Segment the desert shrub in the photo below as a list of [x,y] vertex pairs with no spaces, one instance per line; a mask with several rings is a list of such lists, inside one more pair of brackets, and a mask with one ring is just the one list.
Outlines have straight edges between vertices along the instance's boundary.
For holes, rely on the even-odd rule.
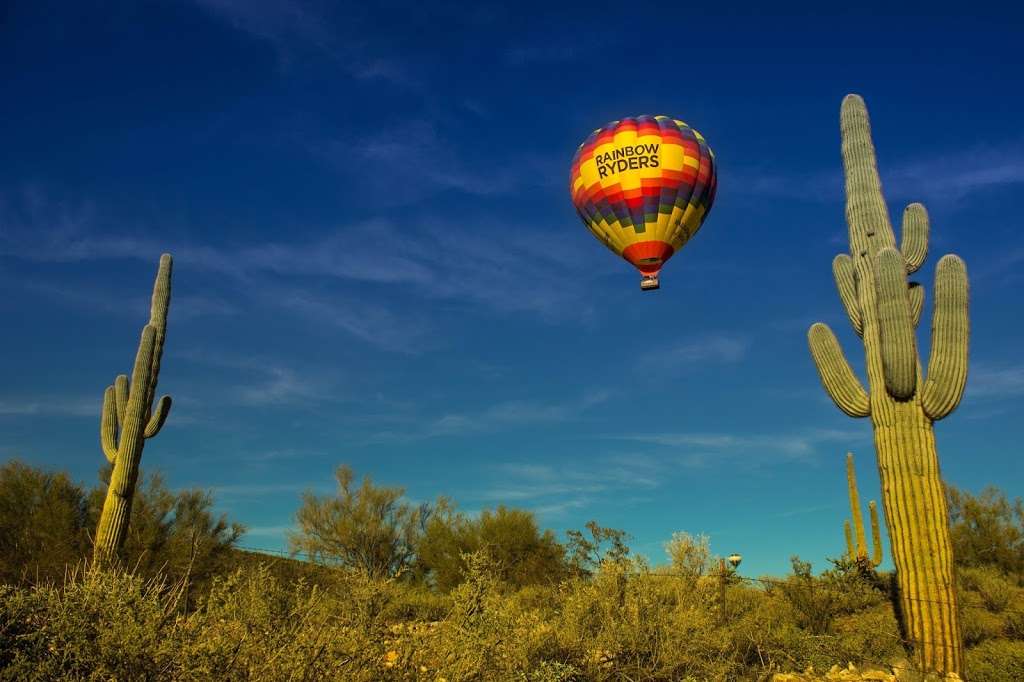
[[992,639],[1006,637],[1019,639],[1024,638],[1024,588],[1020,588],[1013,579],[994,566],[986,566],[961,568],[958,573],[960,610],[965,644],[971,646]]
[[287,533],[292,552],[307,554],[324,563],[363,572],[376,579],[398,575],[411,567],[415,549],[431,511],[429,504],[414,506],[402,501],[404,489],[400,487],[383,487],[374,485],[368,475],[357,488],[353,470],[347,465],[341,465],[335,471],[338,488],[336,495],[317,496],[311,490],[303,493],[301,506],[296,513],[297,531]]
[[778,591],[792,606],[797,617],[797,625],[816,635],[827,635],[831,633],[834,620],[840,616],[853,614],[885,602],[888,597],[878,589],[880,582],[876,577],[863,574],[851,563],[839,560],[833,562],[833,568],[824,572],[819,576],[813,576],[810,562],[805,562],[794,556],[791,560],[794,572],[778,585]]
[[946,489],[950,520],[950,529],[955,560],[959,566],[995,566],[1018,581],[1024,578],[1024,502],[1019,497],[1011,503],[1003,492],[994,487],[988,487],[976,496],[948,485]]
[[149,580],[121,571],[90,571],[71,575],[63,586],[43,585],[30,588],[5,588],[0,595],[0,611],[3,615],[0,630],[0,679],[21,680],[94,679],[146,679],[167,671],[174,663],[166,645],[174,625],[173,616],[181,593],[156,580]]
[[412,652],[398,651],[395,665],[422,675],[435,675],[450,680],[534,680],[548,682],[575,679],[578,672],[569,653],[561,648],[554,623],[545,611],[527,606],[500,581],[501,569],[494,557],[484,550],[465,556],[468,578],[451,593],[452,608],[446,619],[424,632],[414,633],[408,645]]
[[485,549],[466,556],[467,578],[452,593],[452,609],[446,620],[439,625],[436,636],[424,648],[421,664],[429,669],[438,668],[439,674],[452,679],[486,679],[500,671],[508,673],[510,668],[516,668],[518,662],[509,660],[509,645],[512,641],[515,627],[511,611],[507,606],[498,576],[499,569],[493,557]]
[[366,620],[367,609],[360,609],[359,599],[348,600],[300,581],[291,585],[282,585],[265,566],[252,571],[238,571],[214,584],[202,607],[179,624],[174,679],[274,680],[279,679],[337,679],[368,680],[379,679],[384,643],[375,622]]
[[519,610],[533,610],[541,612],[552,618],[556,616],[559,606],[560,585],[528,585],[517,590],[511,597]]
[[992,566],[962,568],[958,572],[961,591],[974,605],[983,607],[989,611],[998,614],[1007,610],[1018,595],[1024,591],[1020,588],[1003,572]]
[[588,533],[578,530],[567,530],[566,558],[569,572],[579,576],[588,576],[598,569],[606,562],[621,563],[627,560],[630,550],[626,542],[629,536],[624,530],[602,527],[592,520],[584,525]]
[[90,518],[85,492],[64,473],[51,472],[25,464],[17,460],[9,460],[0,466],[0,584],[62,582],[68,565],[73,566],[89,551]]
[[697,679],[724,679],[734,666],[726,652],[727,642],[716,626],[717,612],[714,607],[715,591],[710,587],[694,590],[676,576],[653,573],[641,562],[606,561],[590,580],[576,578],[562,585],[561,609],[557,626],[561,648],[577,660],[587,680],[625,679],[676,680],[691,676]]
[[390,587],[391,597],[384,607],[381,615],[384,620],[390,623],[415,621],[434,622],[444,619],[452,608],[452,600],[448,594],[439,594],[422,584],[410,583],[397,583]]
[[706,535],[693,536],[685,532],[675,532],[665,545],[665,549],[670,561],[670,568],[673,573],[681,578],[688,579],[692,582],[710,573],[715,560],[710,551],[710,538]]
[[1024,678],[1024,642],[1001,640],[990,640],[975,647],[968,649],[966,653],[966,678],[974,682],[1018,682]]
[[834,663],[852,662],[856,664],[877,664],[898,659],[905,655],[902,645],[898,626],[893,610],[889,604],[883,603],[859,612],[838,617],[833,625],[836,638],[836,648],[831,654],[830,665]]
[[[100,483],[89,491],[74,483],[66,473],[46,471],[12,459],[0,466],[0,583],[29,585],[40,584],[63,584],[67,573],[92,558],[91,537],[101,510],[111,470],[109,463],[100,469]],[[213,498],[208,492],[197,489],[169,491],[158,472],[142,478],[134,497],[129,528],[124,545],[119,552],[120,562],[138,576],[175,584],[187,577],[182,604],[192,605],[205,590],[214,574],[225,572],[230,564],[235,544],[244,531],[243,527],[213,513]]]
[[450,501],[441,499],[427,524],[416,548],[417,558],[415,569],[431,584],[443,592],[450,591],[466,579],[468,568],[465,557],[484,549],[493,558],[498,577],[503,583],[513,588],[543,584],[555,584],[566,572],[564,550],[551,531],[542,531],[538,526],[534,514],[530,511],[499,506],[496,510],[484,509],[476,519],[457,511]]
[[753,669],[767,673],[785,670],[801,670],[805,668],[810,657],[807,633],[798,627],[796,614],[792,604],[777,592],[761,591],[746,589],[738,594],[734,590],[728,595],[732,616],[729,621],[727,650],[732,653],[738,667],[746,669]]

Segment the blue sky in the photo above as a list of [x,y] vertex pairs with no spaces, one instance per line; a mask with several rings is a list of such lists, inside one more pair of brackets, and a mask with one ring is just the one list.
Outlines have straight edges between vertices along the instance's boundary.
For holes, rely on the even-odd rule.
[[[944,476],[969,491],[994,483],[1022,496],[1024,237],[1021,16],[991,13],[884,16],[744,8],[708,15],[683,5],[633,3],[628,14],[591,4],[291,3],[204,0],[174,3],[13,3],[0,26],[0,149],[0,316],[0,455],[62,469],[91,484],[103,459],[97,440],[102,388],[131,365],[159,252],[175,254],[174,293],[160,386],[176,403],[163,433],[147,443],[142,466],[163,471],[171,485],[211,487],[219,508],[250,527],[244,545],[277,549],[305,488],[329,493],[340,462],[423,501],[449,494],[469,513],[501,503],[535,510],[542,524],[560,532],[594,520],[632,533],[634,548],[659,563],[671,532],[708,533],[716,553],[742,552],[746,573],[783,573],[793,553],[816,563],[840,553],[847,508],[843,453],[855,451],[863,499],[879,498],[869,421],[846,418],[825,397],[806,348],[805,331],[814,320],[830,322],[857,368],[863,360],[831,282],[830,259],[846,248],[838,126],[839,101],[848,92],[862,93],[869,105],[886,196],[895,215],[910,201],[925,201],[932,218],[931,254],[919,278],[929,289],[937,256],[953,251],[968,262],[972,299],[971,369],[966,399],[936,430]],[[567,194],[569,161],[586,134],[609,120],[644,113],[681,117],[706,136],[720,164],[717,202],[702,230],[664,269],[662,290],[641,295],[634,270],[602,247],[579,222]]]

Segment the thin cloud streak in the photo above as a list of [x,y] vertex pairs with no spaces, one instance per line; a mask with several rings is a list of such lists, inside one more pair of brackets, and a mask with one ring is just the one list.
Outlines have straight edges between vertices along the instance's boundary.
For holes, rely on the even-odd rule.
[[976,397],[986,399],[991,398],[1024,396],[1024,365],[994,366],[990,365],[980,364],[971,368],[968,374],[968,381],[964,397],[972,398]]
[[[785,434],[766,434],[742,435],[719,433],[686,433],[630,434],[610,437],[622,440],[652,444],[701,455],[701,451],[710,451],[719,455],[743,452],[759,452],[762,458],[780,455],[788,459],[806,459],[816,454],[820,446],[831,443],[853,443],[863,441],[867,436],[866,432],[823,429],[809,429],[804,431]],[[702,456],[691,463],[699,465],[707,462]]]
[[297,132],[295,141],[318,159],[359,187],[369,202],[378,197],[392,206],[406,205],[439,193],[454,192],[476,197],[493,197],[537,187],[552,187],[563,174],[564,159],[530,150],[511,151],[498,166],[487,164],[473,153],[460,151],[459,145],[431,118],[400,121],[377,132],[339,135],[316,130]]
[[[38,191],[29,197],[0,192],[0,253],[35,262],[78,262],[124,258],[152,263],[163,251],[170,251],[181,266],[226,276],[225,284],[260,304],[268,303],[330,323],[375,346],[399,352],[419,352],[431,330],[424,320],[393,312],[401,297],[468,302],[502,313],[534,314],[551,323],[579,322],[594,313],[587,295],[588,282],[611,267],[606,259],[565,259],[562,254],[578,252],[572,239],[532,227],[501,230],[508,235],[500,249],[481,235],[481,225],[443,222],[398,226],[391,221],[373,220],[331,230],[324,237],[306,242],[209,245],[161,243],[146,236],[102,234],[93,210],[67,220],[68,227],[50,228],[55,222],[48,217],[66,211],[59,203],[49,207]],[[319,295],[309,278],[319,278],[339,284],[391,284],[389,303],[372,303],[333,291]],[[213,294],[195,300],[197,309],[186,315],[233,314],[237,312],[235,301]],[[82,306],[96,306],[94,301],[82,300]]]
[[586,393],[576,400],[563,402],[517,401],[500,402],[476,413],[449,413],[433,419],[424,424],[412,425],[401,431],[391,430],[379,432],[368,437],[365,444],[394,443],[404,443],[435,438],[462,436],[530,425],[561,423],[582,417],[587,410],[608,400],[612,394],[604,389]]
[[747,338],[731,334],[718,333],[698,336],[645,356],[638,361],[638,369],[663,371],[682,368],[696,365],[705,366],[709,364],[731,364],[741,361],[746,355],[751,342]]
[[[557,467],[520,462],[508,462],[496,465],[493,470],[502,483],[476,491],[468,497],[487,503],[499,504],[512,503],[547,517],[558,516],[572,509],[586,508],[599,499],[614,493],[627,491],[633,494],[639,488],[651,490],[659,487],[664,479],[662,472],[665,465],[641,454],[628,453],[603,457],[583,465]],[[647,499],[635,496],[635,500]]]
[[[266,406],[284,407],[289,406],[303,406],[311,403],[337,401],[331,382],[320,372],[301,372],[293,367],[265,357],[233,356],[206,351],[186,350],[173,352],[172,358],[213,368],[233,370],[246,379],[241,383],[236,383],[216,398],[219,405],[228,403],[261,407]],[[189,401],[190,408],[197,409],[204,407],[204,401],[193,399]]]
[[[980,190],[1024,184],[1024,145],[1019,140],[999,145],[977,144],[952,156],[938,155],[891,164],[881,161],[880,170],[883,192],[889,200],[920,201],[935,204],[957,203]],[[841,201],[844,197],[843,173],[838,169],[805,173],[796,173],[756,168],[735,170],[723,169],[723,185],[743,194],[814,201]]]
[[53,416],[94,417],[99,418],[102,399],[102,390],[93,398],[85,397],[73,399],[34,396],[30,397],[16,397],[0,398],[0,416]]

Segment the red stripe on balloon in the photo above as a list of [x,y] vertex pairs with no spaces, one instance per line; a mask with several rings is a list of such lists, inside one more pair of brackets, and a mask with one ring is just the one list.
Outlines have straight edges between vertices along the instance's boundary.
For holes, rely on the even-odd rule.
[[673,246],[663,241],[652,240],[632,244],[623,250],[622,256],[644,274],[656,274],[664,264],[674,253]]

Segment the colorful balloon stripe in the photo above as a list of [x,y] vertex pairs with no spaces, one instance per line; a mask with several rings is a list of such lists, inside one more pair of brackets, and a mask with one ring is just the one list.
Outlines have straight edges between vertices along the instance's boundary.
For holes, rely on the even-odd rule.
[[645,274],[653,274],[697,232],[712,207],[717,187],[714,155],[702,136],[682,121],[663,116],[640,116],[616,121],[594,131],[578,149],[571,166],[570,189],[573,202],[582,221],[597,238]]

